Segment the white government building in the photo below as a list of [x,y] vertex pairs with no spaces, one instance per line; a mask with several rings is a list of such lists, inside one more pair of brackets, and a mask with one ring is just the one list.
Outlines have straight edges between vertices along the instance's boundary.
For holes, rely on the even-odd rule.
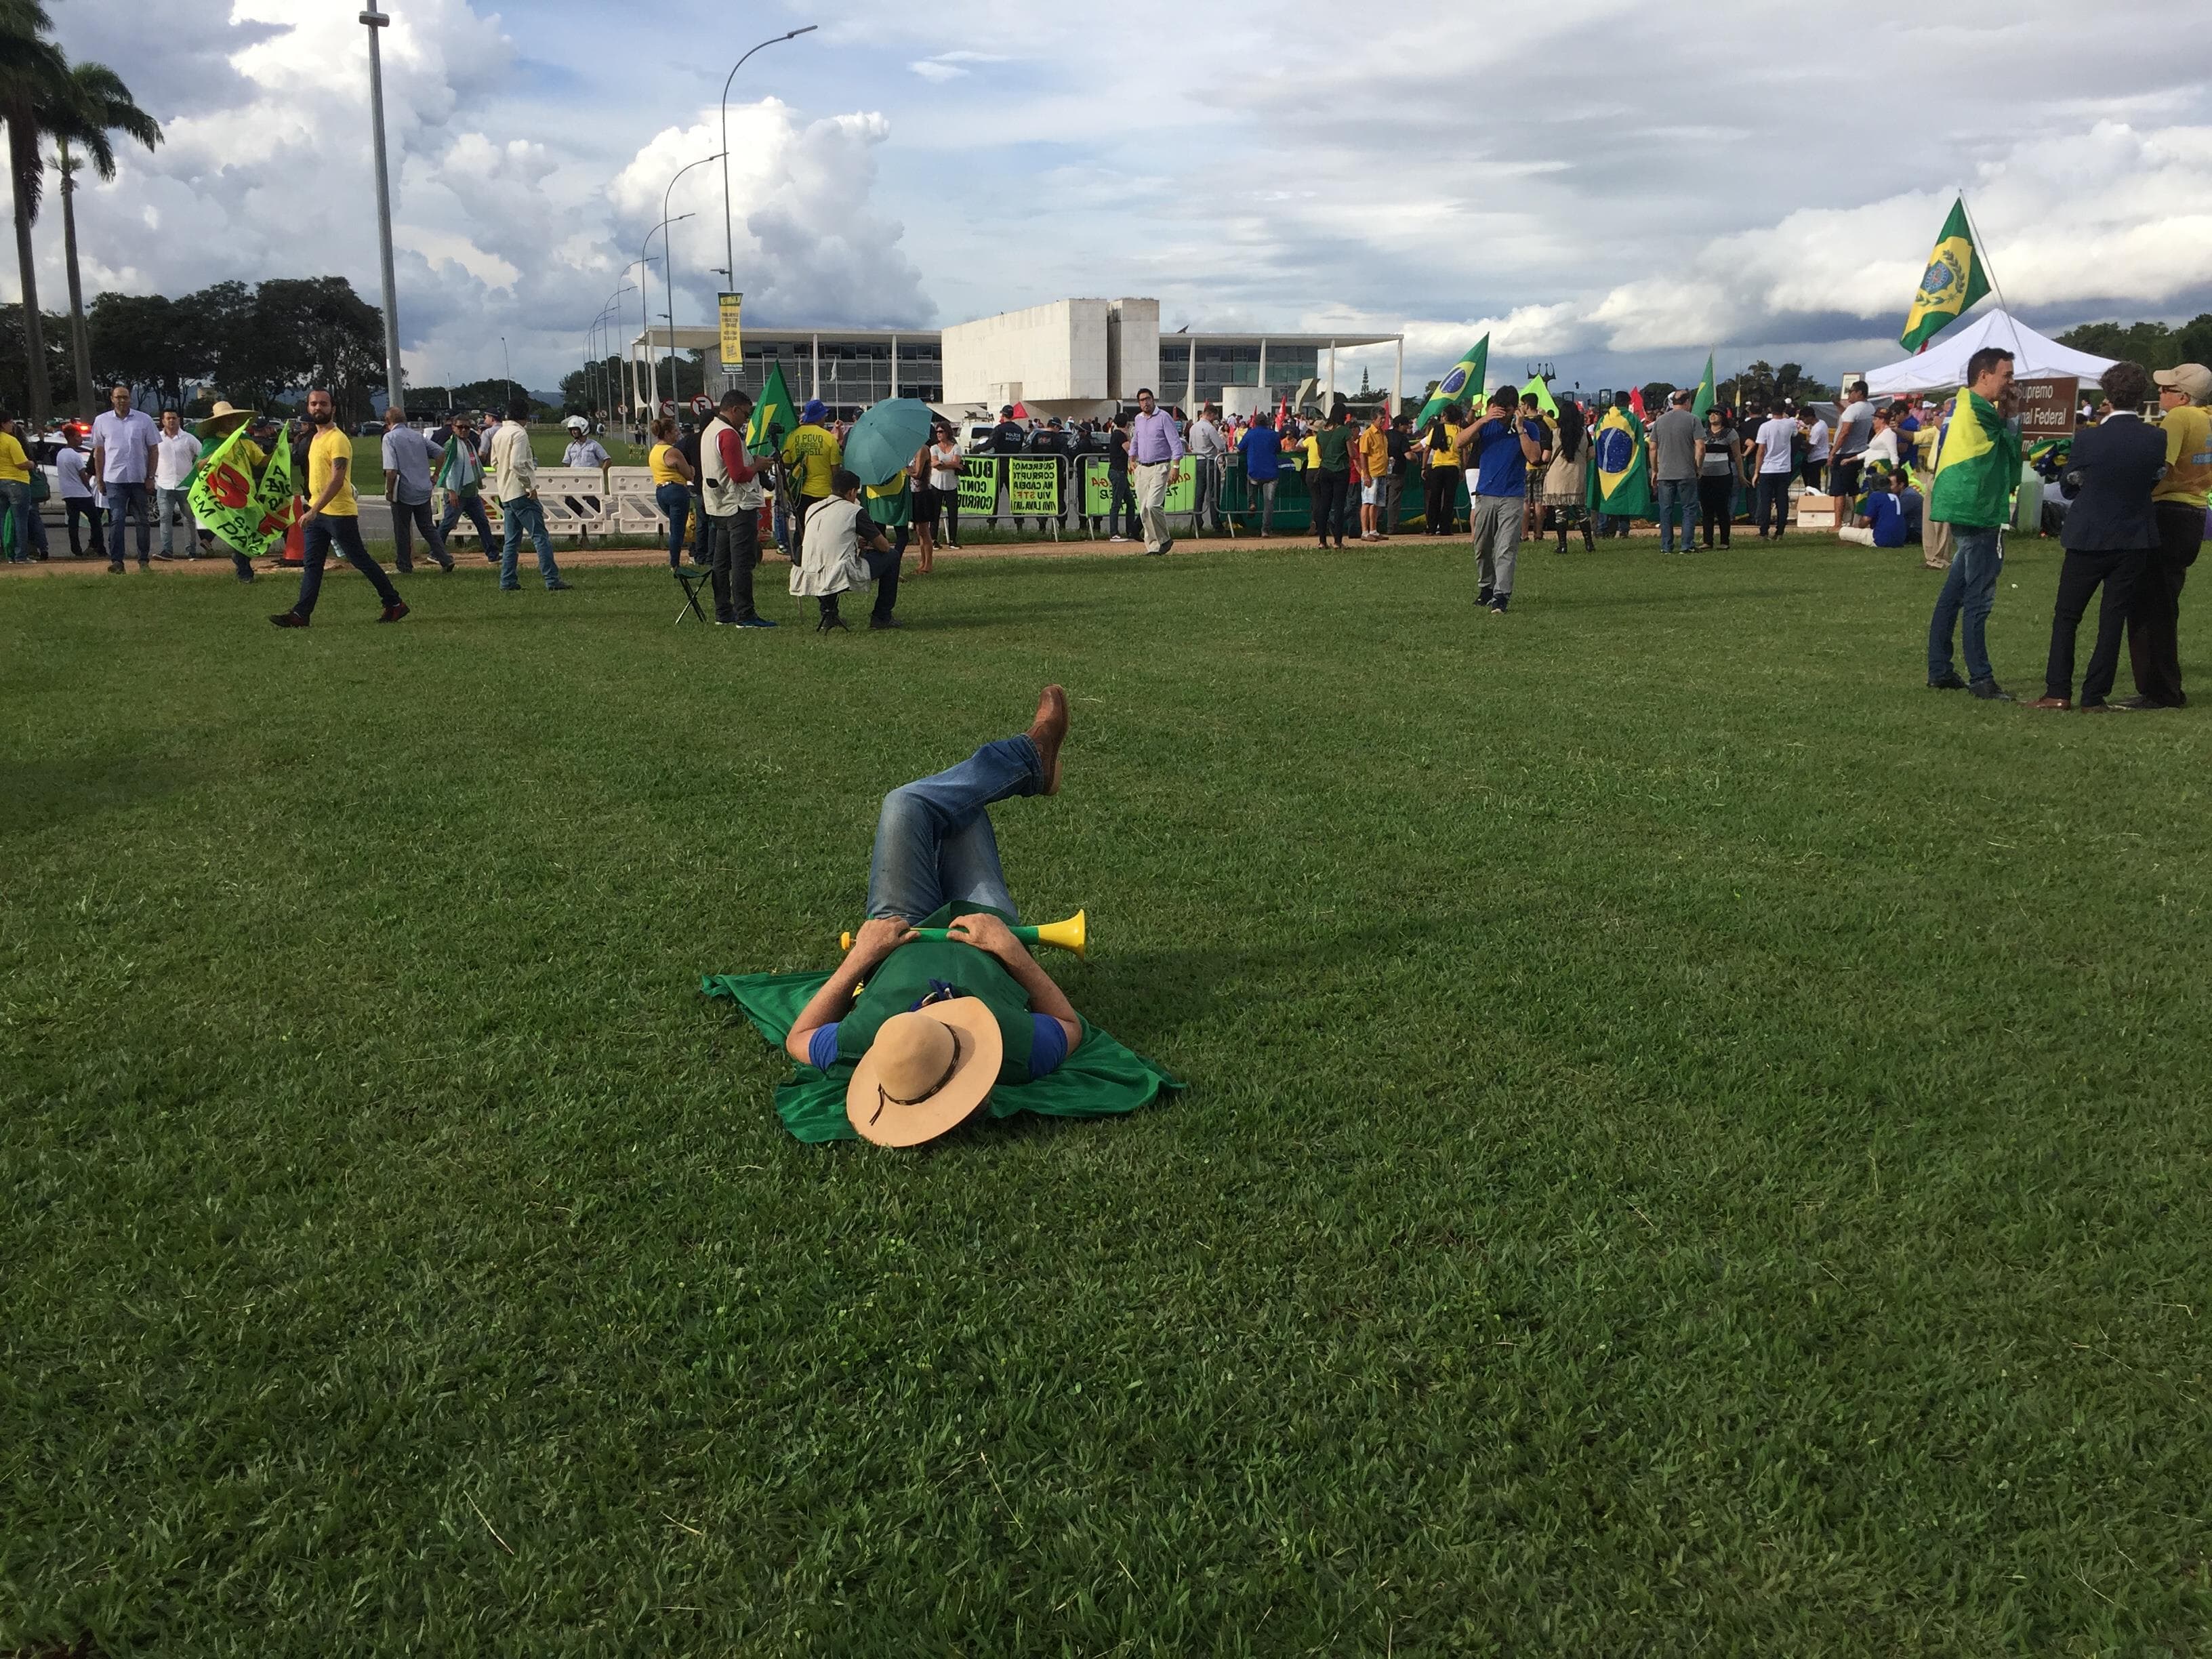
[[1394,344],[1397,351],[1390,386],[1394,413],[1403,376],[1403,334],[1160,333],[1158,301],[1147,298],[1070,298],[936,330],[744,327],[742,367],[731,372],[720,368],[718,328],[661,326],[630,340],[628,356],[632,408],[647,407],[669,354],[705,350],[709,387],[736,386],[757,397],[773,366],[780,366],[794,398],[817,398],[848,416],[868,404],[894,396],[921,398],[950,416],[990,413],[1015,403],[1040,416],[1095,416],[1133,401],[1139,387],[1150,386],[1163,403],[1192,408],[1203,400],[1239,416],[1307,391],[1325,398],[1335,391],[1338,350]]

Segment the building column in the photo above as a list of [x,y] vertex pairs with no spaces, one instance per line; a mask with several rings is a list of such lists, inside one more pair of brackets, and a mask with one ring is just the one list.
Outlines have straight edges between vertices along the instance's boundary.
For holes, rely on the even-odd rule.
[[811,389],[810,392],[810,398],[817,399],[820,398],[821,385],[819,337],[817,332],[811,337]]
[[1324,404],[1324,412],[1333,408],[1336,389],[1336,344],[1333,340],[1328,346],[1327,385]]
[[1258,349],[1258,373],[1256,384],[1260,389],[1261,398],[1264,398],[1264,392],[1267,383],[1267,338],[1263,336],[1260,340]]
[[890,398],[895,399],[899,396],[897,343],[897,335],[893,331],[890,343]]
[[1403,337],[1401,333],[1396,339],[1395,367],[1389,401],[1389,412],[1394,420],[1402,410],[1402,394],[1404,350]]
[[1184,404],[1187,419],[1195,419],[1197,412],[1196,377],[1196,356],[1197,339],[1194,334],[1188,337],[1187,380],[1187,392]]

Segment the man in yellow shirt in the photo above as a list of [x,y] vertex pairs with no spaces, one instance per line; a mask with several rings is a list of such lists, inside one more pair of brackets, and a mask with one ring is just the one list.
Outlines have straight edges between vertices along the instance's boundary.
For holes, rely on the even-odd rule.
[[307,393],[307,416],[314,432],[308,452],[308,497],[301,519],[304,563],[299,595],[292,610],[270,617],[271,623],[281,628],[307,628],[319,592],[325,566],[334,543],[347,562],[368,580],[384,605],[380,622],[394,623],[407,615],[409,610],[380,565],[368,554],[360,533],[357,502],[350,477],[352,440],[335,421],[331,392],[317,388]]
[[2153,491],[2153,507],[2160,545],[2153,548],[2130,605],[2127,634],[2133,676],[2139,695],[2123,702],[2137,709],[2178,708],[2186,704],[2179,662],[2179,600],[2190,568],[2200,551],[2212,487],[2212,370],[2197,363],[2154,373],[2162,416],[2160,427],[2166,440],[2166,472]]
[[805,516],[812,506],[832,495],[831,479],[842,463],[842,443],[827,428],[828,410],[820,399],[810,399],[801,410],[801,423],[786,440],[780,453],[789,494],[794,497],[792,520],[792,560],[794,565],[802,562]]
[[1382,539],[1379,526],[1384,504],[1385,481],[1389,471],[1389,418],[1387,402],[1377,406],[1368,425],[1360,433],[1357,447],[1356,471],[1361,489],[1361,540],[1370,541]]
[[37,508],[30,495],[31,463],[18,437],[13,416],[0,411],[0,542],[5,544],[9,563],[26,562],[31,559]]

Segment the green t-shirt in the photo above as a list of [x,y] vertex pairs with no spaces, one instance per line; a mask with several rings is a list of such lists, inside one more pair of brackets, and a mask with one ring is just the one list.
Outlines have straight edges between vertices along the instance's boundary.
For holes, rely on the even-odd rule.
[[1319,428],[1311,434],[1316,447],[1320,469],[1334,473],[1348,473],[1351,469],[1350,451],[1356,438],[1355,430],[1348,422]]

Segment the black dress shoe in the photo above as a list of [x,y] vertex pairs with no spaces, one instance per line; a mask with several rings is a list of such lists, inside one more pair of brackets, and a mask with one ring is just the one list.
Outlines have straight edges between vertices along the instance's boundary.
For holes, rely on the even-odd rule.
[[2009,702],[2017,701],[2011,695],[2004,691],[1993,678],[1972,682],[1968,687],[1971,695],[1978,700]]
[[2160,702],[2143,696],[2135,696],[2118,700],[2116,707],[2130,711],[2140,712],[2173,708],[2182,705]]
[[904,625],[894,614],[882,617],[872,617],[869,624],[870,631],[901,629]]
[[1928,684],[1930,689],[1945,690],[1968,690],[1967,683],[1954,671],[1941,678],[1929,680]]

